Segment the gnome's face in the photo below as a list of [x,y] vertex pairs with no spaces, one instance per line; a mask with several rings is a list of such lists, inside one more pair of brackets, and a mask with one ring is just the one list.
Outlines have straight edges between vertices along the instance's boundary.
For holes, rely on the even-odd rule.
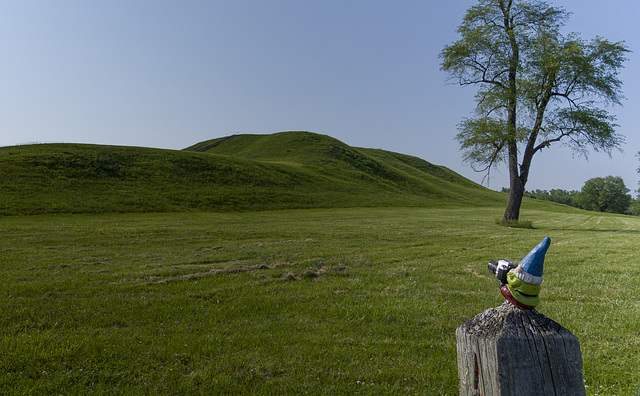
[[514,271],[510,271],[507,275],[507,286],[511,294],[516,300],[522,304],[530,307],[534,307],[538,305],[540,301],[539,294],[541,288],[540,284],[534,284],[528,283],[520,279]]

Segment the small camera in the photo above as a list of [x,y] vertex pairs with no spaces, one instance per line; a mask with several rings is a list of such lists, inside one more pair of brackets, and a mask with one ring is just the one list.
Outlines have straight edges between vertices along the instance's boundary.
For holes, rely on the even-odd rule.
[[492,261],[488,264],[488,268],[496,277],[501,283],[501,287],[507,283],[507,276],[508,272],[517,267],[516,265],[506,260],[499,260],[497,261]]

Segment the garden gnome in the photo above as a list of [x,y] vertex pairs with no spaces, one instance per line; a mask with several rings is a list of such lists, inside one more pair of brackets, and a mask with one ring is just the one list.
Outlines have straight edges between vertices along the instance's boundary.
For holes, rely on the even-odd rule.
[[542,274],[545,255],[550,245],[550,238],[546,237],[543,241],[531,250],[520,262],[517,266],[507,260],[491,261],[488,266],[490,271],[492,271],[501,282],[501,291],[504,297],[513,305],[520,308],[530,310],[534,309],[540,302],[539,296],[540,286],[543,280]]

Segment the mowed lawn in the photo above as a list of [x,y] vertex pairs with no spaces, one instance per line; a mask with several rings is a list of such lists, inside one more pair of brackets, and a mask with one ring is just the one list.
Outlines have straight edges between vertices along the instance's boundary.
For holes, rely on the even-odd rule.
[[524,210],[522,218],[533,221],[534,229],[507,228],[494,224],[502,209],[391,209],[282,210],[250,213],[203,213],[0,217],[0,394],[147,394],[403,394],[454,395],[458,392],[455,328],[482,311],[503,303],[496,279],[487,271],[486,262],[502,258],[517,262],[547,235],[553,240],[546,259],[539,311],[572,331],[580,340],[588,395],[634,395],[640,387],[640,258],[640,218],[581,212],[570,213]]

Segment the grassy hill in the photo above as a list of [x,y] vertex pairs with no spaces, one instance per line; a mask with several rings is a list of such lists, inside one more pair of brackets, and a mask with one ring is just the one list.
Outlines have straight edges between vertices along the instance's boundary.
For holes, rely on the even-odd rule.
[[214,211],[304,208],[404,206],[437,207],[491,206],[504,204],[504,195],[490,190],[468,180],[446,168],[434,165],[418,158],[386,151],[351,147],[331,137],[305,132],[285,132],[269,135],[239,135],[200,143],[181,151],[146,148],[75,144],[41,144],[0,148],[0,215],[55,213],[162,212],[200,210]]

